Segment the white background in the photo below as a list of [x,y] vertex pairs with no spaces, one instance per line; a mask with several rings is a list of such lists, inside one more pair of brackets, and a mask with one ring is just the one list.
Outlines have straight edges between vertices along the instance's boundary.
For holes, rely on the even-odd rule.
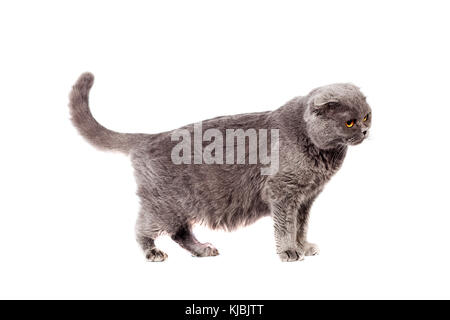
[[[308,298],[450,298],[450,277],[448,185],[449,57],[449,7],[447,1],[271,1],[2,1],[0,5],[0,108],[1,130],[0,187],[0,298],[210,298],[298,299]],[[332,180],[312,208],[310,239],[321,246],[321,255],[293,263],[281,263],[275,253],[272,224],[269,218],[233,233],[195,229],[200,240],[214,243],[222,255],[212,258],[194,258],[164,236],[157,245],[170,255],[166,263],[147,263],[134,238],[134,225],[139,205],[131,167],[125,155],[98,152],[79,136],[69,121],[68,94],[74,81],[84,71],[92,71],[97,77],[91,93],[91,107],[96,118],[108,128],[125,132],[161,132],[215,116],[276,109],[294,96],[306,94],[315,87],[335,82],[352,82],[361,87],[373,109],[373,125],[370,140],[350,150],[342,169]]]

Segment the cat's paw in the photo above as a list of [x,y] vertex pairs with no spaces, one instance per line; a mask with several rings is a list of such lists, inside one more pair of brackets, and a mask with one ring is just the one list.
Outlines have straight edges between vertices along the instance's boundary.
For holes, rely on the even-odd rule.
[[278,254],[280,258],[283,262],[287,262],[300,261],[304,259],[304,254],[301,250],[295,249],[288,249],[278,253]]
[[208,243],[207,244],[203,244],[203,245],[193,252],[193,255],[197,257],[204,257],[215,256],[219,255],[219,251],[212,245]]
[[160,262],[165,261],[168,257],[168,255],[162,251],[156,248],[152,248],[154,249],[150,249],[146,250],[145,255],[147,260],[153,262]]
[[314,256],[319,254],[320,252],[318,245],[311,243],[306,243],[304,247],[305,249],[305,256]]

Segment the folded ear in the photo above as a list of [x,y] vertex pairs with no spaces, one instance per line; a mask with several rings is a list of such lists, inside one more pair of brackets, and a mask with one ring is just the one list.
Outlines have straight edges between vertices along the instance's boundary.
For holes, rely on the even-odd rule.
[[339,104],[339,100],[335,98],[331,97],[327,97],[322,95],[318,96],[317,96],[313,99],[313,103],[315,107],[321,107],[326,105],[330,106],[334,106],[338,104]]
[[333,109],[337,107],[340,103],[336,96],[332,94],[329,92],[317,92],[309,98],[309,110],[314,114],[324,114]]

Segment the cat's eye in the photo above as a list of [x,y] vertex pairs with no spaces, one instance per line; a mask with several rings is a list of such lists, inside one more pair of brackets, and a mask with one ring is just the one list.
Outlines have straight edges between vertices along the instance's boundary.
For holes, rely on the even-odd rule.
[[369,114],[367,114],[363,119],[364,122],[368,120],[369,118]]
[[355,123],[355,121],[354,120],[350,120],[346,122],[346,126],[349,128],[353,127]]

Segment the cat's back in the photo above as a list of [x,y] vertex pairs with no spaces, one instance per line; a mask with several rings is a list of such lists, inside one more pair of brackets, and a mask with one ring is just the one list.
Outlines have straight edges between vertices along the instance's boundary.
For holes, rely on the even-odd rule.
[[236,130],[241,129],[245,131],[249,129],[270,129],[271,125],[269,119],[270,111],[258,112],[233,115],[220,116],[190,124],[173,130],[155,134],[148,135],[131,153],[132,158],[159,159],[163,159],[170,160],[173,148],[181,141],[178,137],[180,132],[188,133],[192,142],[194,139],[194,128],[201,129],[201,135],[202,145],[205,146],[211,142],[203,140],[203,133],[209,129],[215,129],[221,132],[222,136],[225,141],[227,130]]

